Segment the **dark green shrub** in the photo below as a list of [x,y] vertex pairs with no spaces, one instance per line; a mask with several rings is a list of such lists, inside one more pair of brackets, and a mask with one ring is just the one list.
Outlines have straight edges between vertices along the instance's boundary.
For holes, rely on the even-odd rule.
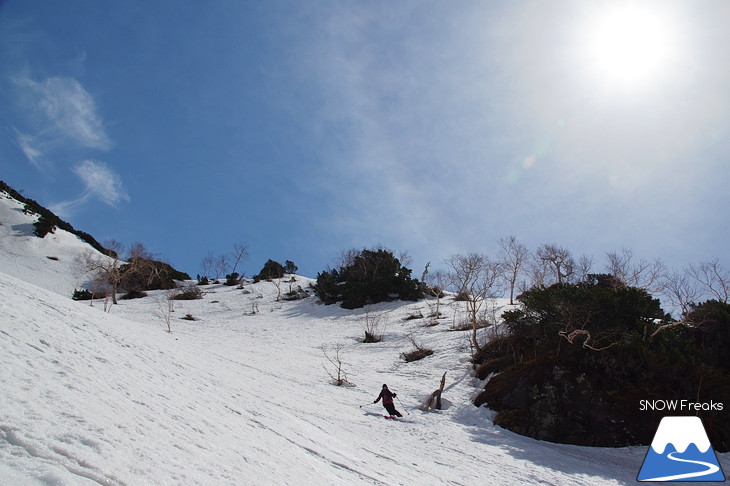
[[316,295],[326,304],[341,302],[341,307],[349,309],[360,308],[367,304],[392,301],[396,299],[407,300],[416,300],[423,297],[422,285],[415,279],[411,278],[411,270],[401,265],[400,261],[388,250],[364,250],[352,260],[350,264],[337,270],[325,271],[318,274],[315,290]]
[[90,291],[85,289],[75,289],[72,296],[72,299],[78,301],[91,300],[94,298],[94,294]]
[[134,289],[136,290],[131,290],[126,293],[119,298],[122,300],[130,300],[142,298],[147,297],[147,293],[143,291]]
[[264,266],[261,271],[257,275],[253,277],[254,282],[258,282],[262,280],[271,280],[276,279],[283,278],[285,272],[285,268],[280,263],[270,259],[264,264]]
[[365,333],[365,337],[363,341],[363,343],[378,343],[382,341],[384,337],[380,334],[375,333],[371,331],[366,330]]
[[284,269],[285,273],[290,274],[294,274],[297,272],[298,268],[292,261],[288,260],[286,260],[284,265]]
[[162,290],[173,289],[177,287],[176,281],[181,281],[190,280],[190,276],[175,269],[168,263],[151,259],[136,257],[120,267],[120,288],[127,290]]
[[720,367],[730,371],[730,332],[730,304],[713,300],[693,306],[686,320],[692,324],[692,335],[697,352],[701,355],[703,361],[715,367]]
[[[592,275],[585,282],[532,289],[518,297],[522,307],[502,314],[510,334],[487,344],[474,359],[478,377],[483,379],[493,373],[500,373],[490,380],[475,401],[477,405],[485,404],[497,412],[495,423],[521,434],[548,441],[595,446],[624,446],[650,443],[662,413],[651,411],[638,412],[641,399],[685,399],[692,402],[730,402],[730,393],[727,350],[730,343],[730,305],[712,301],[696,306],[682,323],[673,322],[662,310],[659,302],[644,290],[618,285],[610,276]],[[700,411],[703,420],[714,423],[707,433],[718,451],[730,450],[730,423],[721,421],[720,414]]]
[[55,233],[57,228],[53,221],[44,215],[40,215],[39,220],[33,224],[34,228],[34,235],[40,238],[44,238],[48,233]]
[[233,273],[226,275],[226,280],[223,285],[230,286],[235,286],[239,284],[240,282],[239,274],[237,272],[233,272]]

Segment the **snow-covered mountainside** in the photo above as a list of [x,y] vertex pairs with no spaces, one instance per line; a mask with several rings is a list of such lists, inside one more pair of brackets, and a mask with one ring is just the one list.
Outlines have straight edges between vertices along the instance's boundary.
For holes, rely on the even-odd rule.
[[86,251],[100,253],[75,235],[60,228],[41,239],[35,236],[33,223],[38,220],[37,215],[24,213],[24,205],[0,190],[0,272],[13,276],[56,293],[70,297],[76,287],[82,286],[86,279],[80,274],[75,259]]
[[[84,250],[83,244],[59,232],[40,241],[16,215],[16,208],[3,199],[0,203],[0,427],[0,485],[308,485],[461,485],[494,484],[600,485],[633,484],[648,448],[605,449],[551,444],[519,436],[492,425],[490,410],[473,407],[471,399],[481,386],[471,376],[468,333],[450,330],[454,308],[441,308],[448,317],[432,327],[425,327],[425,319],[404,319],[416,313],[428,314],[427,302],[389,303],[370,309],[369,317],[379,316],[385,340],[379,343],[363,344],[365,310],[349,311],[319,304],[314,297],[296,301],[277,301],[278,291],[289,291],[289,283],[262,282],[241,287],[205,286],[203,300],[177,301],[171,314],[163,290],[142,299],[122,302],[105,314],[102,305],[71,301],[69,292],[80,283],[70,270],[74,253]],[[373,403],[384,382],[397,394],[396,405],[404,415],[403,421],[384,420],[382,405]],[[447,372],[443,411],[425,412],[418,409]],[[400,354],[413,349],[413,341],[434,349],[434,355],[407,364]],[[338,350],[349,386],[333,386],[330,375],[336,373],[330,360]],[[292,285],[307,288],[311,280],[298,276]],[[727,471],[728,454],[719,457]],[[169,316],[172,333],[166,331]]]

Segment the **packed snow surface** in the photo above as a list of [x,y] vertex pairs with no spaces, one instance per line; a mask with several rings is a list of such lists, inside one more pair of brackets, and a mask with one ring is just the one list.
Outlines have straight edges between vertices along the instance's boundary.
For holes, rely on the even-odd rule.
[[[427,315],[433,302],[389,303],[367,309],[368,319],[378,318],[385,340],[374,344],[362,344],[366,310],[349,311],[319,304],[314,297],[296,301],[277,300],[278,295],[289,291],[290,282],[264,282],[237,287],[207,285],[203,300],[177,301],[171,313],[164,292],[153,292],[143,300],[123,301],[105,313],[103,301],[74,302],[69,293],[81,281],[70,272],[74,255],[83,249],[75,237],[64,232],[33,240],[25,223],[9,222],[6,210],[0,241],[0,484],[15,485],[481,485],[602,485],[633,484],[648,447],[592,448],[547,443],[523,437],[492,425],[492,411],[472,405],[472,398],[484,384],[474,380],[469,359],[468,333],[450,330],[460,311],[453,306],[441,307],[446,317],[430,328],[426,319],[404,319],[417,313]],[[373,403],[384,382],[398,394],[396,404],[405,417],[403,421],[383,420],[383,406]],[[425,412],[418,409],[447,372],[443,411]],[[407,364],[401,354],[413,350],[414,342],[433,349],[433,356]],[[336,375],[337,350],[349,386],[334,386],[330,375]],[[311,280],[297,276],[291,286],[307,288]],[[727,463],[728,454],[719,454],[721,463]]]

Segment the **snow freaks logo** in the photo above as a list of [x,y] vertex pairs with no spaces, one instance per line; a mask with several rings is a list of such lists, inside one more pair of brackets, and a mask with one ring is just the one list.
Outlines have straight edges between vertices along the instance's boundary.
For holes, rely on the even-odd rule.
[[700,418],[695,416],[669,416],[662,419],[637,477],[637,481],[726,481]]

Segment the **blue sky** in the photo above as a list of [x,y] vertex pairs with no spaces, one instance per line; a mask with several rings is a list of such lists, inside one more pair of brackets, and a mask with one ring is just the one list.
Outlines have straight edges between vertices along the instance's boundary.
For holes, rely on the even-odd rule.
[[[727,264],[728,208],[730,204],[730,3],[722,0],[621,2],[551,1],[434,2],[276,1],[69,1],[7,0],[0,2],[0,178],[54,210],[78,228],[101,240],[139,241],[183,271],[195,276],[206,253],[229,253],[234,242],[248,241],[251,254],[243,269],[253,276],[268,258],[294,261],[310,277],[329,266],[340,250],[380,245],[412,254],[415,275],[428,260],[436,266],[452,253],[496,252],[498,239],[513,234],[531,249],[551,242],[594,257],[599,270],[605,252],[627,248],[643,259],[660,258],[673,267],[718,257]],[[609,22],[632,20],[644,37],[618,53],[610,51],[630,36]],[[625,60],[642,52],[634,65]]]

